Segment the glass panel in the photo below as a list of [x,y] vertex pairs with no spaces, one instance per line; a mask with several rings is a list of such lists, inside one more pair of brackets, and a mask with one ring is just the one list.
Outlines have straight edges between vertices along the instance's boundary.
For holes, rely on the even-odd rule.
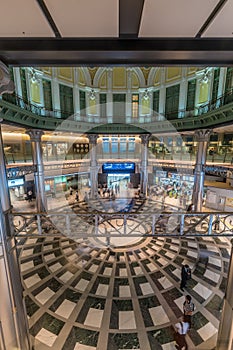
[[86,95],[85,91],[79,91],[80,103],[80,111],[81,115],[85,115],[86,113]]
[[124,94],[113,94],[113,112],[114,122],[117,122],[117,118],[120,117],[125,116],[125,107],[126,95]]
[[117,153],[118,151],[118,138],[112,138],[112,143],[111,147],[112,153]]
[[228,67],[227,70],[226,78],[225,89],[225,93],[228,93],[231,89],[232,91],[232,85],[233,73],[233,69],[232,67]]
[[159,96],[160,92],[159,90],[154,92],[153,93],[153,112],[156,116],[157,112],[159,112]]
[[125,153],[127,149],[127,145],[126,140],[127,142],[126,138],[120,138],[120,152],[124,152]]
[[107,95],[105,94],[101,94],[99,95],[100,107],[100,115],[101,117],[105,117],[107,114],[106,105],[107,99]]
[[43,80],[42,82],[43,86],[44,100],[44,105],[45,109],[51,111],[53,109],[52,104],[52,95],[51,86],[51,82],[47,80]]
[[196,86],[196,79],[189,81],[188,82],[187,97],[187,101],[186,110],[191,111],[189,110],[194,110],[195,106],[195,102]]
[[109,153],[109,138],[103,138],[103,142],[102,146],[103,150],[103,153]]
[[25,102],[28,100],[27,90],[26,79],[25,69],[21,68],[20,69],[21,84],[22,92],[22,97]]
[[219,78],[220,72],[220,68],[216,68],[214,71],[213,89],[212,90],[212,100],[216,100],[218,95]]
[[73,100],[73,89],[70,87],[63,85],[59,84],[60,98],[61,114],[66,117],[73,114],[74,113]]
[[128,140],[128,152],[135,152],[135,138],[130,137]]
[[168,119],[176,119],[178,116],[179,100],[180,86],[179,84],[167,88],[166,91],[166,95],[165,114],[167,118]]

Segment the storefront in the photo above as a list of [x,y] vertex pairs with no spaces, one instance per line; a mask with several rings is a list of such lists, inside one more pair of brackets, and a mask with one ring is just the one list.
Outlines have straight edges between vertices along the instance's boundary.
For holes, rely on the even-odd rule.
[[[10,191],[10,195],[17,198],[18,199],[24,199],[25,189],[24,187],[25,181],[24,177],[22,177],[20,178],[12,179],[8,180],[8,186]],[[14,197],[13,199],[15,199]]]
[[59,176],[51,177],[45,179],[45,189],[48,195],[49,194],[55,195],[67,191],[71,188],[75,189],[73,190],[79,189],[79,190],[85,187],[89,187],[89,174],[90,173],[87,172],[83,173],[79,173],[63,175]]

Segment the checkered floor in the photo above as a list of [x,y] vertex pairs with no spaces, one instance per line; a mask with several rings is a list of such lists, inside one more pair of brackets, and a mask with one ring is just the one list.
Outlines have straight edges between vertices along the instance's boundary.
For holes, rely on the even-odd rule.
[[[189,349],[213,349],[216,343],[222,305],[226,284],[231,245],[228,239],[224,237],[168,238],[147,238],[132,246],[113,249],[95,247],[88,240],[77,242],[63,236],[53,237],[29,238],[20,242],[20,261],[25,300],[32,342],[35,350],[112,350],[131,349],[152,350],[156,349],[171,350],[175,349],[173,338],[173,325],[181,318],[184,296],[190,293],[195,304],[195,310],[192,320],[193,325],[187,336]],[[180,291],[180,281],[181,265],[187,263],[192,267],[192,279],[188,281],[186,292]]]

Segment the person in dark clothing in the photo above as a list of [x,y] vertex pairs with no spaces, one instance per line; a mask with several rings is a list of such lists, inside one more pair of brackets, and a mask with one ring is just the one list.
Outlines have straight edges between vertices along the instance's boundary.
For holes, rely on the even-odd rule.
[[188,205],[190,206],[187,207],[187,212],[191,212],[194,211],[194,204],[192,203]]
[[182,265],[181,274],[181,281],[180,288],[183,292],[186,286],[187,280],[191,278],[191,271],[189,265],[185,264],[186,265]]
[[29,190],[27,194],[28,201],[31,202],[33,197],[33,194],[31,190]]

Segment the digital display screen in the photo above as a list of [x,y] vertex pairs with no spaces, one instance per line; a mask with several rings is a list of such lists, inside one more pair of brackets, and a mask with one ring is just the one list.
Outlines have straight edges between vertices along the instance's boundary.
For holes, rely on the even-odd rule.
[[49,184],[45,184],[45,191],[50,191],[50,189],[51,189]]
[[125,163],[121,162],[123,163],[104,163],[102,166],[102,172],[105,173],[135,173],[135,163]]
[[15,187],[24,185],[24,178],[17,178],[19,179],[9,180],[8,181],[8,187]]

